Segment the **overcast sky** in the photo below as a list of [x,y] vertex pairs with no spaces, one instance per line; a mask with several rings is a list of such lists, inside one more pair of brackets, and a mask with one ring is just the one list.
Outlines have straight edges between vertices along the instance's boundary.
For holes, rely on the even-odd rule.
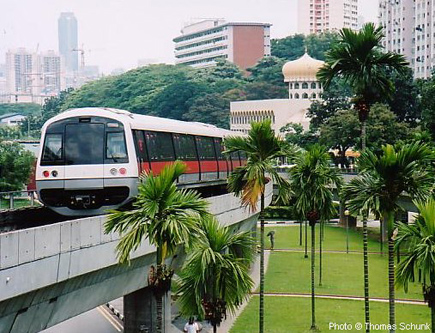
[[[39,43],[39,50],[58,50],[57,21],[61,12],[73,11],[78,21],[79,31],[79,45],[84,44],[86,65],[98,65],[103,72],[107,73],[116,68],[131,68],[136,66],[139,59],[154,59],[160,62],[174,63],[172,39],[180,34],[180,30],[184,24],[199,18],[224,18],[228,21],[255,22],[272,23],[271,38],[280,38],[295,33],[297,28],[297,0],[159,0],[0,0],[0,63],[4,63],[4,53],[11,48],[24,47],[34,51]],[[360,14],[364,16],[366,21],[376,21],[378,0],[359,0]]]

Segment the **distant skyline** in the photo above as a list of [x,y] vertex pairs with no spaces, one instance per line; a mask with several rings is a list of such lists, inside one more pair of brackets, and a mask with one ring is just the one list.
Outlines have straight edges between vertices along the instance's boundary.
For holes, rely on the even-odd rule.
[[[79,46],[84,45],[86,65],[98,65],[101,71],[107,74],[120,67],[126,69],[135,68],[139,59],[154,59],[163,63],[174,63],[172,39],[180,34],[181,28],[187,23],[202,18],[223,18],[228,21],[255,22],[271,23],[271,38],[281,38],[295,33],[297,28],[297,0],[222,0],[215,2],[208,2],[201,0],[164,0],[160,2],[145,0],[0,0],[0,64],[5,62],[4,55],[8,49],[22,47],[35,51],[39,44],[39,50],[58,50],[57,21],[61,12],[73,12],[77,18],[79,34],[78,36]],[[378,0],[359,0],[360,15],[364,16],[366,22],[372,21],[377,22]]]

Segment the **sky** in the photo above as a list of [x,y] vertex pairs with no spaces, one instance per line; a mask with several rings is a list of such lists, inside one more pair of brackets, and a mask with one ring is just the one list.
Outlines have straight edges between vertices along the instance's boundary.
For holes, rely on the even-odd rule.
[[[228,21],[272,23],[271,38],[281,38],[297,32],[297,0],[134,0],[0,0],[0,64],[4,62],[5,53],[8,49],[24,47],[32,51],[58,50],[57,21],[61,12],[73,12],[78,20],[79,38],[79,47],[83,44],[86,65],[98,65],[103,73],[110,73],[113,69],[122,68],[127,69],[136,67],[139,59],[151,59],[157,62],[174,63],[174,48],[173,38],[180,35],[180,30],[186,24],[202,18],[223,18]],[[376,22],[378,0],[359,0],[360,15],[364,16],[366,22],[371,21]]]

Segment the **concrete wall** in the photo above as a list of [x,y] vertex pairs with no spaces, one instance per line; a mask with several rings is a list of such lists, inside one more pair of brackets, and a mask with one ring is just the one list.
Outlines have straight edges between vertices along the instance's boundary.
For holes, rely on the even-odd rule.
[[[145,274],[155,259],[155,248],[145,241],[132,255],[132,263],[129,267],[117,265],[117,261],[115,249],[119,239],[117,234],[104,234],[105,217],[90,217],[46,226],[0,234],[0,332],[35,332],[93,308],[108,301],[147,286]],[[244,223],[243,229],[250,229],[256,220],[256,214],[248,209],[240,206],[240,199],[228,194],[207,199],[210,204],[210,210],[223,225],[234,225]],[[272,184],[267,187],[266,198],[266,206],[270,203],[272,195]],[[47,314],[42,317],[40,313]]]

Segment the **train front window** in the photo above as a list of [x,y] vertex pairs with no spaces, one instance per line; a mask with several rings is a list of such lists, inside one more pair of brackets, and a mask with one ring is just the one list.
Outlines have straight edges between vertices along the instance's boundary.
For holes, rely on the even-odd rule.
[[125,141],[124,132],[107,132],[106,149],[106,159],[110,159],[115,163],[127,163],[126,159],[128,158]]
[[102,164],[104,161],[104,124],[81,123],[79,124],[67,124],[65,130],[65,157],[67,165]]
[[41,165],[47,165],[58,164],[62,160],[63,150],[63,143],[62,134],[46,134],[43,151]]

